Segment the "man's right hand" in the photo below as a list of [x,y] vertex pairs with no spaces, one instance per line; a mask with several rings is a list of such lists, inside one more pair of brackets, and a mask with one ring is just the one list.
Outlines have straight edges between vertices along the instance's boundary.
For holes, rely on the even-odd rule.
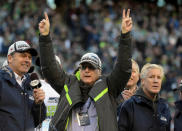
[[122,34],[124,34],[131,31],[132,29],[133,24],[132,23],[132,18],[130,16],[130,9],[126,10],[128,11],[126,13],[124,8],[123,11],[122,19],[121,28]]
[[124,100],[128,100],[130,97],[134,95],[134,93],[132,91],[128,90],[124,90],[122,93],[122,98],[123,96]]
[[40,21],[39,24],[39,31],[41,35],[45,36],[49,34],[50,28],[50,24],[48,16],[46,12],[44,14],[45,18]]

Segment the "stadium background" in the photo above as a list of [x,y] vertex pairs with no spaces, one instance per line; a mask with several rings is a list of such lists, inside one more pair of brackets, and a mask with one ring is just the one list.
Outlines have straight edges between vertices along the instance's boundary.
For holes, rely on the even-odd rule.
[[8,0],[6,1],[0,0],[0,66],[6,58],[8,47],[17,40],[26,40],[38,50],[38,23],[43,17],[44,11],[48,12],[51,24],[51,34],[53,41],[55,52],[61,59],[63,68],[71,74],[78,65],[81,56],[86,52],[94,52],[98,54],[102,60],[103,64],[103,73],[109,73],[114,65],[113,61],[116,59],[118,42],[120,33],[121,17],[122,8],[130,8],[132,17],[134,24],[132,33],[133,35],[133,57],[138,63],[141,68],[146,62],[161,64],[165,70],[165,76],[162,88],[163,88],[161,95],[168,100],[173,114],[174,110],[174,101],[178,99],[178,94],[172,90],[177,88],[182,77],[182,0],[117,0],[54,0]]

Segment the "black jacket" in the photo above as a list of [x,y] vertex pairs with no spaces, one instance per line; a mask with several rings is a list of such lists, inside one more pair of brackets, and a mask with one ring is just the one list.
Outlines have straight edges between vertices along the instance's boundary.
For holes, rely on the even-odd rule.
[[117,106],[116,105],[115,100],[121,91],[122,91],[130,77],[131,71],[131,40],[130,33],[126,33],[128,34],[123,35],[120,41],[119,48],[119,53],[117,61],[115,67],[109,76],[102,76],[92,87],[87,94],[83,94],[82,87],[80,87],[80,82],[76,76],[66,74],[56,63],[55,58],[53,53],[53,49],[51,41],[50,36],[40,36],[39,40],[40,46],[40,52],[41,64],[44,76],[55,90],[60,94],[60,101],[58,105],[57,110],[50,124],[49,131],[65,131],[67,121],[71,113],[73,108],[79,104],[85,102],[83,96],[87,95],[92,98],[95,103],[97,113],[98,117],[99,131],[117,131],[118,129],[116,115],[116,110]]
[[181,131],[182,129],[182,100],[177,101],[175,102],[176,110],[174,118],[174,131]]
[[123,94],[119,94],[119,95],[116,100],[117,108],[117,117],[119,117],[120,111],[120,109],[124,101],[125,101],[122,95]]
[[119,131],[170,131],[170,124],[171,118],[169,108],[165,101],[163,99],[156,97],[158,98],[154,101],[149,100],[142,90],[142,88],[140,88],[136,93],[136,94],[126,101],[125,101],[121,107],[119,119],[118,123],[119,127]]
[[36,105],[34,102],[33,97],[33,91],[30,87],[29,85],[30,81],[28,73],[26,76],[26,80],[22,83],[22,87],[20,87],[18,83],[16,81],[14,74],[11,69],[7,66],[6,66],[1,69],[0,70],[0,131],[34,131],[34,128],[41,122],[45,119],[46,113],[46,109],[44,104],[42,104],[41,113],[41,119],[39,122],[40,110],[40,105]]

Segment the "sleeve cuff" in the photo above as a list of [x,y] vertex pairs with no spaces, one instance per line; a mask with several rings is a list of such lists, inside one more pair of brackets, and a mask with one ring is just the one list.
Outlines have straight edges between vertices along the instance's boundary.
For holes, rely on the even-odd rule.
[[39,34],[39,42],[42,42],[51,41],[51,37],[49,32],[49,34],[45,36]]
[[127,39],[131,37],[131,32],[128,32],[124,34],[121,33],[121,39]]

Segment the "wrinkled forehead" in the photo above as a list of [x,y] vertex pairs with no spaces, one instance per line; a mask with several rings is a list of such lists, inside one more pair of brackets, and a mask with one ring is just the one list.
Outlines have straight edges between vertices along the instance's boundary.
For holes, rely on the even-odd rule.
[[152,76],[153,75],[158,76],[162,76],[162,73],[160,69],[158,68],[150,68],[149,70],[148,68],[147,75],[148,76]]

